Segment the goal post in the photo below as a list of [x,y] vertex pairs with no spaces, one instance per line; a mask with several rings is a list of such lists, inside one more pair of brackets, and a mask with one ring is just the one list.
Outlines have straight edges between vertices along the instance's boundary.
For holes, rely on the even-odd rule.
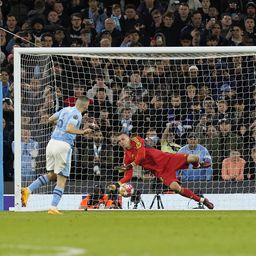
[[[4,176],[3,159],[3,125],[1,122],[0,127],[0,211],[4,210]],[[0,92],[0,102],[2,102],[3,97],[2,93],[2,89]],[[3,108],[1,103],[0,110],[1,115],[3,115]],[[0,82],[1,87],[2,86],[2,82]]]
[[[79,203],[86,194],[92,192],[95,185],[99,185],[106,191],[107,185],[116,182],[123,175],[114,171],[114,167],[122,162],[122,151],[115,143],[115,133],[123,131],[130,135],[139,134],[149,145],[171,153],[179,151],[184,152],[191,149],[185,147],[189,142],[189,137],[197,139],[197,143],[207,148],[212,158],[213,166],[210,170],[178,171],[177,175],[183,184],[195,192],[211,199],[218,210],[241,210],[256,209],[255,180],[255,163],[252,156],[256,138],[255,111],[253,105],[256,101],[256,47],[134,47],[129,48],[14,48],[14,95],[15,137],[13,145],[15,158],[14,162],[15,172],[15,210],[35,211],[48,209],[54,183],[41,188],[30,196],[28,207],[21,207],[21,187],[28,185],[37,177],[45,172],[45,148],[49,140],[52,128],[46,121],[51,114],[65,106],[71,106],[79,95],[86,94],[92,100],[88,112],[83,116],[82,128],[93,125],[96,129],[93,137],[86,138],[78,136],[73,150],[71,174],[59,209],[74,210],[79,208]],[[165,209],[178,210],[197,208],[197,204],[172,193],[145,170],[136,168],[131,182],[141,193],[148,210],[156,194],[160,194]],[[229,173],[233,159],[239,160],[240,171]],[[129,208],[134,202],[123,198],[123,209]],[[230,129],[230,136],[225,138],[226,129]]]

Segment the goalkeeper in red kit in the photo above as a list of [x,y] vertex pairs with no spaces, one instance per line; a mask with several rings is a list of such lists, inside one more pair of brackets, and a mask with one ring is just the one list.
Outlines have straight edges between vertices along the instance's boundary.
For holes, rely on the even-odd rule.
[[125,133],[122,133],[117,136],[119,145],[124,149],[124,165],[116,168],[117,169],[124,172],[124,177],[117,183],[109,186],[109,190],[116,190],[121,185],[126,182],[130,181],[133,175],[133,167],[137,165],[141,166],[146,170],[150,171],[157,177],[161,179],[165,185],[175,192],[183,196],[194,200],[203,204],[210,209],[214,209],[214,205],[206,198],[200,197],[195,194],[190,190],[181,186],[179,181],[176,176],[176,171],[180,169],[187,169],[189,164],[192,164],[194,168],[207,168],[212,164],[209,162],[205,162],[199,163],[199,156],[191,154],[175,153],[175,154],[163,152],[157,149],[153,148],[145,147],[144,143],[144,139],[138,136],[131,138]]

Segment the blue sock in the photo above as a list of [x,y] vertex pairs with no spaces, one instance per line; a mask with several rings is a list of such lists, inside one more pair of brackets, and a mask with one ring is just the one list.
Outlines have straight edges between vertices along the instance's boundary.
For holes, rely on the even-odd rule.
[[64,188],[61,188],[56,186],[53,191],[53,196],[51,206],[56,207],[57,207],[58,203],[59,203],[64,192]]
[[47,174],[42,176],[41,176],[34,181],[33,183],[28,186],[28,188],[31,192],[31,193],[42,186],[46,185],[49,181]]

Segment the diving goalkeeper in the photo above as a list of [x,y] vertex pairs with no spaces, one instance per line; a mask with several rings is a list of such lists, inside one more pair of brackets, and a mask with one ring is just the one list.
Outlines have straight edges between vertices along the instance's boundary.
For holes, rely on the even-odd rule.
[[199,162],[199,158],[197,155],[189,154],[183,154],[175,153],[177,154],[167,153],[163,152],[154,148],[145,147],[144,143],[144,139],[138,136],[131,138],[125,133],[120,133],[117,137],[118,144],[124,149],[124,165],[115,168],[124,172],[124,176],[117,184],[109,185],[108,189],[114,191],[124,183],[130,181],[133,175],[133,166],[139,165],[153,173],[154,175],[162,180],[164,184],[174,191],[182,196],[192,199],[203,204],[210,209],[214,209],[214,205],[206,198],[200,197],[195,194],[190,190],[181,186],[179,181],[176,176],[176,171],[180,169],[187,169],[189,164],[192,164],[194,169],[201,168],[206,168],[211,165],[211,161]]

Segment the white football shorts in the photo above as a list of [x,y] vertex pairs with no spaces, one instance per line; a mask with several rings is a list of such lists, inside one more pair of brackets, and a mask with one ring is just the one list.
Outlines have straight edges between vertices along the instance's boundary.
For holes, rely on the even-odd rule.
[[69,177],[70,173],[71,166],[72,148],[69,144],[63,141],[62,141],[51,139],[48,143],[46,149],[46,170],[49,171],[54,171],[54,173],[64,176]]

